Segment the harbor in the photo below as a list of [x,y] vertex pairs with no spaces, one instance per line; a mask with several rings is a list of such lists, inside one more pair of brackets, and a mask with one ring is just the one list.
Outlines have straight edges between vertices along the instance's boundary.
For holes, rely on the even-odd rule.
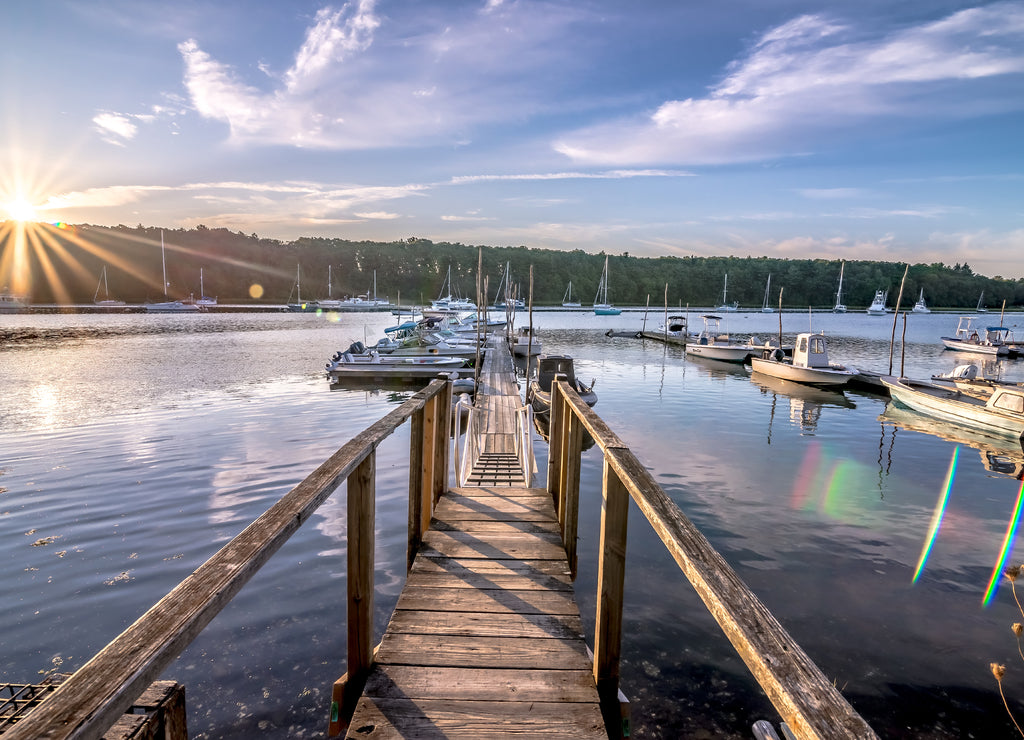
[[[740,366],[684,357],[680,348],[642,340],[605,337],[605,331],[638,331],[637,315],[611,318],[582,317],[537,329],[546,351],[574,355],[577,375],[601,394],[595,410],[641,456],[641,461],[847,698],[880,737],[955,737],[987,727],[992,737],[1004,731],[986,663],[973,675],[971,654],[1010,663],[1006,626],[1013,619],[1005,590],[985,609],[981,604],[1020,481],[986,466],[984,444],[962,442],[952,507],[921,581],[910,581],[954,444],[887,419],[885,397],[863,393],[778,391],[759,384]],[[391,317],[368,316],[347,325],[305,315],[209,316],[85,318],[77,325],[58,324],[67,317],[35,317],[35,325],[7,328],[25,317],[4,317],[8,353],[18,353],[18,365],[4,367],[18,390],[3,408],[19,452],[0,477],[12,546],[29,569],[16,576],[25,604],[4,604],[5,623],[15,625],[3,646],[23,678],[59,665],[72,669],[103,645],[346,440],[345,429],[365,429],[413,392],[329,391],[322,361],[364,332],[375,337]],[[344,510],[327,504],[167,672],[187,687],[190,731],[201,738],[260,731],[312,737],[322,735],[326,692],[344,668],[344,636],[322,628],[338,605],[317,583],[346,581],[333,574],[332,553],[344,548]],[[717,737],[748,737],[751,721],[777,715],[736,655],[659,547],[644,543],[650,527],[631,515],[625,586],[622,687],[630,702],[634,737],[709,730]],[[382,635],[404,581],[408,484],[398,462],[408,455],[408,439],[398,438],[378,449],[379,557],[373,627]],[[585,633],[592,636],[600,506],[601,452],[584,451],[580,471],[580,565],[575,587]],[[885,370],[891,324],[863,316],[819,317],[836,358]],[[911,317],[907,356],[908,376],[952,368],[957,358],[936,342],[949,317]],[[46,649],[32,634],[61,617],[62,588],[98,605],[60,645]],[[141,351],[148,359],[131,380],[141,411],[129,416],[109,403],[109,367]],[[206,364],[171,381],[164,374],[177,343],[187,338]],[[61,514],[68,491],[88,504],[89,516],[78,522]],[[161,508],[155,494],[169,486],[178,515],[150,525]],[[730,317],[762,336],[778,317]],[[101,442],[107,450],[84,472],[78,457]],[[940,647],[943,625],[963,636],[956,648]],[[547,466],[546,443],[537,435],[538,469]],[[786,338],[806,329],[807,316],[795,318]],[[152,473],[131,478],[138,460],[147,460]],[[112,488],[125,493],[117,502],[97,495]],[[1004,362],[1004,378],[1020,374],[1013,361]],[[265,652],[268,635],[288,648]],[[729,414],[743,415],[743,424],[721,422]],[[927,613],[928,635],[913,618]],[[52,363],[59,344],[67,360]],[[715,710],[700,708],[716,696]],[[273,435],[261,430],[273,418]]]

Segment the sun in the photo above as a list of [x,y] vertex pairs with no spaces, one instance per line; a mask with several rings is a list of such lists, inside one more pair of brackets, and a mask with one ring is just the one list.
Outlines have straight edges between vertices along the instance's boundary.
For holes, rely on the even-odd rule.
[[25,222],[29,222],[38,220],[38,215],[36,207],[30,202],[22,198],[19,198],[2,205],[11,220]]

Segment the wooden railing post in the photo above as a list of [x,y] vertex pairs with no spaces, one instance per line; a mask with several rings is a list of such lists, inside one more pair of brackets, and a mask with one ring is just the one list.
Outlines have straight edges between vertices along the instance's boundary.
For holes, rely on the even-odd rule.
[[421,543],[424,530],[422,522],[422,510],[424,503],[423,459],[424,455],[424,410],[420,409],[412,414],[410,421],[409,504],[408,521],[407,572],[410,570]]
[[551,401],[549,415],[549,443],[547,489],[553,500],[561,522],[561,513],[559,506],[561,471],[561,435],[563,403],[561,390],[556,380],[562,376],[557,376],[550,389]]
[[627,529],[629,501],[629,492],[605,458],[603,476],[603,499],[599,553],[597,604],[594,649],[594,675],[609,730],[621,724],[618,699]]
[[567,406],[564,415],[567,435],[566,435],[562,467],[564,486],[560,499],[564,506],[564,514],[560,515],[562,536],[572,579],[575,580],[577,573],[577,550],[580,484],[580,475],[583,429],[582,425],[571,408]]
[[444,388],[434,396],[435,410],[435,418],[434,457],[432,487],[432,507],[436,505],[447,486],[449,473],[449,449],[451,422],[451,411],[452,383],[447,381]]
[[332,692],[332,708],[328,736],[336,736],[344,732],[354,711],[373,661],[374,550],[375,546],[375,450],[371,450],[365,458],[347,478],[347,670],[345,675],[335,683]]
[[433,506],[434,467],[436,459],[435,450],[437,442],[436,429],[437,417],[436,395],[425,403],[423,411],[423,428],[421,438],[421,445],[420,474],[422,498],[419,511],[420,517],[420,531],[424,532],[429,529]]

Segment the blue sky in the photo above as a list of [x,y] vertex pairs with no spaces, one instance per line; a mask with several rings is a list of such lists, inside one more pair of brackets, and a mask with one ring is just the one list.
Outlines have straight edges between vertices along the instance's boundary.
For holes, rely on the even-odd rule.
[[1024,2],[926,3],[721,0],[717,3],[365,0],[342,3],[281,1],[7,0],[0,29],[0,208],[71,223],[220,227],[288,240],[304,235],[391,240],[413,236],[471,244],[512,245],[644,255],[718,255],[966,263],[987,276],[1024,277]]

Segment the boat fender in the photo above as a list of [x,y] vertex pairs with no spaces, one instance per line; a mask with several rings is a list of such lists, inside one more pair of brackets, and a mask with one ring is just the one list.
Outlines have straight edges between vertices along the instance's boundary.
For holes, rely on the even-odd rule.
[[772,353],[772,358],[777,362],[783,362],[785,357],[785,353],[780,349],[775,349]]

